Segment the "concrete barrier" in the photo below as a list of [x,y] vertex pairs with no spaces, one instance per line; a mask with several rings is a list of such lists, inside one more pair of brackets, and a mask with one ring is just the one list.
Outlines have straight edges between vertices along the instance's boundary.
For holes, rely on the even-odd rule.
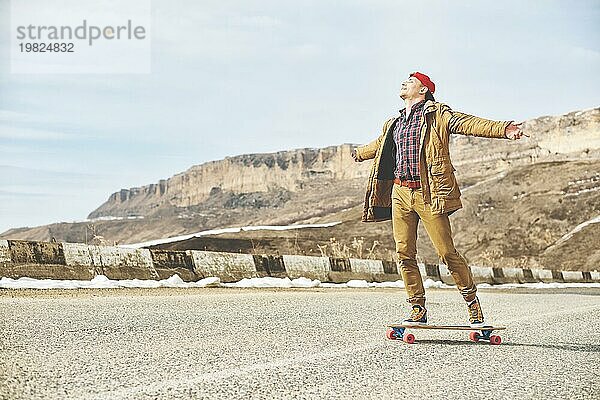
[[7,240],[0,240],[0,266],[4,266],[3,265],[12,263],[9,246]]
[[[493,269],[494,273],[494,283],[522,283],[525,281],[523,271],[521,268],[504,267],[504,268]],[[496,275],[496,270],[500,272]]]
[[65,263],[68,265],[80,265],[88,267],[94,267],[94,262],[88,245],[80,243],[66,243],[62,243],[63,251],[65,259]]
[[538,281],[533,277],[533,275],[531,269],[525,269],[525,268],[522,270],[523,274],[524,283],[533,283]]
[[101,266],[104,275],[111,279],[158,279],[161,278],[154,268],[149,249],[135,249],[110,246],[89,246],[91,256],[94,263]]
[[351,269],[350,260],[345,258],[329,257],[330,266],[331,270],[329,276],[329,281],[336,283],[341,283],[346,282],[351,279],[358,279],[353,276]]
[[289,278],[292,279],[303,277],[311,279],[317,279],[323,282],[329,281],[329,274],[331,270],[328,257],[320,257],[296,255],[284,255],[282,256],[285,269]]
[[59,265],[65,265],[65,260],[61,243],[41,242],[14,240],[9,240],[8,243],[11,255],[11,259],[14,264],[36,264]]
[[266,276],[274,277],[283,278],[287,276],[287,274],[282,256],[274,255],[253,255],[253,259],[256,270],[259,277],[268,277]]
[[337,283],[343,283],[352,280],[361,280],[374,281],[385,277],[383,264],[378,260],[365,260],[349,258],[344,258],[330,257],[329,260],[331,268],[329,275],[329,281]]
[[419,263],[421,262],[417,263],[418,269],[419,267],[419,272],[423,280],[425,280],[427,277],[426,265],[423,263]]
[[562,275],[564,282],[582,282],[584,281],[582,272],[578,271],[562,271]]
[[[493,272],[493,284],[519,283],[520,281],[516,275],[510,268],[492,268]],[[507,274],[505,277],[505,269]]]
[[553,277],[553,274],[551,270],[539,269],[531,269],[532,274],[534,281],[541,282],[550,283],[555,281]]
[[591,273],[590,271],[582,271],[583,279],[584,282],[593,282],[592,280]]
[[0,269],[0,276],[16,279],[23,277],[29,277],[37,279],[92,279],[87,269],[76,266],[67,266],[65,260],[63,249],[61,243],[40,242],[13,240],[8,240],[7,243],[11,262],[3,265]]
[[94,263],[90,249],[90,246],[80,243],[62,243],[65,260],[66,265],[70,267],[79,267],[83,270],[84,268],[88,273],[88,275],[92,277],[103,274],[102,265]]
[[441,279],[439,265],[435,264],[418,263],[419,271],[421,275],[423,280],[430,279],[436,281],[440,281]]
[[471,270],[473,275],[473,279],[476,284],[483,283],[494,284],[494,278],[493,269],[489,267],[473,266],[472,265]]
[[383,271],[384,271],[383,275],[377,275],[376,280],[381,282],[402,280],[402,278],[398,267],[398,263],[396,261],[392,261],[382,260]]
[[449,270],[446,264],[439,264],[439,266],[440,280],[444,283],[450,285],[454,285],[455,283]]
[[383,263],[379,260],[349,258],[350,263],[351,271],[355,273],[374,274],[384,274]]
[[179,275],[181,279],[188,282],[202,279],[194,271],[194,263],[192,255],[190,251],[179,251],[157,250],[151,249],[150,253],[154,269],[157,273],[160,279],[166,279],[175,274]]
[[398,266],[398,262],[394,261],[383,260],[382,262],[384,270],[385,275],[400,275],[400,272]]
[[361,259],[351,258],[349,259],[351,274],[352,272],[352,279],[363,279],[369,281],[379,281],[378,277],[380,277],[384,275],[383,263],[379,260]]
[[590,277],[592,282],[600,282],[600,272],[598,271],[591,271],[590,273]]
[[250,278],[258,276],[253,256],[249,254],[202,251],[190,250],[193,262],[193,272],[200,278],[215,277],[219,277],[222,282],[231,282],[238,281],[244,278]]

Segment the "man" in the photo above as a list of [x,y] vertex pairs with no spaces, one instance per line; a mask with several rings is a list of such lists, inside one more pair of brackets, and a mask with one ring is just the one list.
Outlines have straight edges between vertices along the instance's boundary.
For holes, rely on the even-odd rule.
[[377,222],[391,219],[399,267],[408,297],[407,301],[412,305],[410,316],[404,321],[411,324],[427,324],[427,316],[425,292],[416,259],[417,226],[421,219],[441,260],[448,268],[459,290],[467,304],[470,325],[475,328],[484,326],[484,318],[471,271],[465,260],[455,248],[452,237],[449,215],[461,208],[460,192],[449,153],[449,135],[453,133],[491,138],[520,139],[523,134],[521,124],[515,124],[511,121],[497,122],[454,111],[448,106],[434,100],[435,85],[427,75],[415,71],[401,84],[400,95],[405,104],[399,115],[386,121],[381,135],[371,143],[352,150],[352,156],[356,162],[374,159],[369,179],[362,218],[362,222]]

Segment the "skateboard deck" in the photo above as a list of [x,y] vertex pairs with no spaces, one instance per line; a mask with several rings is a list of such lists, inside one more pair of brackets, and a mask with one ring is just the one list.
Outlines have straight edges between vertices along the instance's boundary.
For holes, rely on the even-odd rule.
[[492,335],[493,331],[507,329],[503,326],[485,326],[477,328],[474,328],[467,325],[437,325],[431,324],[419,325],[415,325],[404,323],[399,323],[397,324],[389,324],[386,333],[386,337],[391,340],[401,340],[407,343],[411,344],[415,342],[415,336],[411,333],[406,333],[406,329],[427,329],[450,330],[461,330],[470,331],[469,338],[473,342],[485,341],[498,346],[501,342],[501,337],[498,335]]

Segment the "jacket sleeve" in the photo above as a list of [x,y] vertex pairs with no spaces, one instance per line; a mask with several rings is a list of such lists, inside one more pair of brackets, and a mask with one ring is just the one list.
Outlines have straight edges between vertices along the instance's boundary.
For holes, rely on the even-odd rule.
[[507,138],[505,135],[505,129],[513,121],[494,121],[459,112],[451,110],[449,106],[444,106],[442,109],[443,120],[447,123],[449,133],[490,138]]
[[394,118],[391,118],[385,122],[382,130],[382,134],[371,142],[365,145],[357,147],[356,151],[357,155],[358,161],[363,161],[375,158],[377,151],[380,146],[382,141],[385,139],[389,125],[393,122]]

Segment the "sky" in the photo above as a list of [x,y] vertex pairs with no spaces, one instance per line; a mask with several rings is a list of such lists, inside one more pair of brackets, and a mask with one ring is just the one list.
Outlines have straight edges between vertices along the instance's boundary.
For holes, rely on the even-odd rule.
[[397,91],[409,72],[422,71],[436,83],[436,100],[449,104],[454,109],[491,119],[521,120],[600,106],[600,1],[403,1],[395,0],[347,1],[261,1],[151,0],[151,73],[133,74],[12,74],[9,60],[10,28],[9,0],[0,1],[0,109],[0,232],[16,227],[82,220],[117,190],[158,182],[195,165],[236,155],[372,141],[380,132],[383,121],[402,107]]

